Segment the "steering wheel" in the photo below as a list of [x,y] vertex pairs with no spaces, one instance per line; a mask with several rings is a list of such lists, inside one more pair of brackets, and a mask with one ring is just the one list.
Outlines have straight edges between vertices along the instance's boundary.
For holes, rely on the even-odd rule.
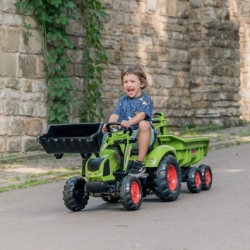
[[132,135],[133,132],[131,128],[130,127],[128,128],[123,127],[120,123],[114,122],[110,122],[106,124],[106,128],[109,133],[112,133],[120,131],[125,131],[123,132],[129,131],[129,135]]

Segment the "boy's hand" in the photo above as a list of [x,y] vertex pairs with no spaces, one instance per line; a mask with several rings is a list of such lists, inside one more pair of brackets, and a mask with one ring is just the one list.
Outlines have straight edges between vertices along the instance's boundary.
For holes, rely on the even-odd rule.
[[126,128],[128,128],[132,125],[131,124],[128,120],[123,120],[121,123],[122,126]]
[[107,129],[106,124],[103,124],[102,131],[103,133],[107,132]]

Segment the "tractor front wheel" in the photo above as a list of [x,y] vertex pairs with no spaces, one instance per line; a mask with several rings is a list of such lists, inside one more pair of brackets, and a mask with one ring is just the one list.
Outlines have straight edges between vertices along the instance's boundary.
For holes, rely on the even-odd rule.
[[134,176],[128,175],[123,179],[120,189],[120,194],[121,202],[124,208],[131,211],[133,210],[137,210],[140,208],[142,201],[142,189],[141,184],[138,178]]
[[175,157],[171,155],[166,155],[161,161],[158,167],[154,172],[153,179],[153,184],[154,188],[153,189],[158,197],[163,201],[175,201],[180,193],[181,187],[181,172],[179,166]]
[[66,183],[64,187],[63,196],[64,203],[66,207],[70,210],[75,211],[80,211],[80,210],[84,209],[87,204],[89,199],[89,195],[88,194],[85,190],[86,180],[81,177],[76,176],[71,178],[66,182]]
[[195,193],[199,193],[201,191],[202,187],[202,181],[201,172],[199,168],[195,167],[191,167],[188,174],[187,182],[187,186],[190,192]]

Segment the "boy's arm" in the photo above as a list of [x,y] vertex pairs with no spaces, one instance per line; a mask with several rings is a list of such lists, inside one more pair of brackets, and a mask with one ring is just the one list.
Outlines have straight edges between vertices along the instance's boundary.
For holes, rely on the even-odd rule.
[[107,122],[117,122],[119,118],[120,117],[116,114],[112,114],[109,118],[109,121]]
[[121,123],[121,125],[127,128],[133,125],[139,124],[138,123],[146,118],[146,114],[143,112],[141,112],[137,114],[132,118],[128,120],[123,120]]

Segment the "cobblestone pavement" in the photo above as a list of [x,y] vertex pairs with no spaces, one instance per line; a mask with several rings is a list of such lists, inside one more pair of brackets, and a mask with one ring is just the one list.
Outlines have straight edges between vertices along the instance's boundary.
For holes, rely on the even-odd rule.
[[[26,186],[34,185],[34,182],[48,182],[61,179],[67,179],[71,175],[80,174],[81,170],[81,156],[73,154],[64,156],[63,158],[59,160],[55,159],[53,155],[49,155],[44,152],[36,152],[31,154],[9,158],[0,158],[0,193],[5,187],[21,185],[26,182]],[[191,135],[191,137],[200,136],[208,136],[210,139],[210,143],[209,150],[213,150],[234,145],[250,142],[250,123],[249,125],[208,132],[201,135]]]

